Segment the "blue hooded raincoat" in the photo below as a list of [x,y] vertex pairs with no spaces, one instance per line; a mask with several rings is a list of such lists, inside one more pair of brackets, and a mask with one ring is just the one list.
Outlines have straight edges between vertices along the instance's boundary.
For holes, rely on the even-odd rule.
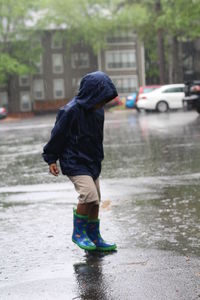
[[67,104],[59,110],[54,128],[52,130],[50,140],[44,147],[42,156],[48,164],[55,163],[59,158],[62,173],[69,176],[86,175],[92,176],[94,180],[98,178],[101,171],[101,163],[104,157],[103,144],[104,108],[94,110],[94,106],[99,103],[105,102],[109,102],[117,96],[116,88],[108,76],[104,73],[99,71],[85,75],[81,82],[78,94]]

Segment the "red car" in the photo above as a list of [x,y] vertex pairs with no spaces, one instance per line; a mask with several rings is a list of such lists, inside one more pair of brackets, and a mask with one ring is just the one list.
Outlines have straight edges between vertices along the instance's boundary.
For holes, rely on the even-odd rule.
[[2,107],[0,107],[0,119],[6,118],[7,116],[7,112],[6,108]]
[[143,86],[139,87],[139,88],[136,99],[136,104],[138,100],[140,94],[143,94],[148,93],[162,86],[160,85],[151,85],[147,86]]

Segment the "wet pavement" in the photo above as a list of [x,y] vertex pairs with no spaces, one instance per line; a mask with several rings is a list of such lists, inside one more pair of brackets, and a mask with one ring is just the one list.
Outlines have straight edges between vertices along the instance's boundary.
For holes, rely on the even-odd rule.
[[101,226],[104,238],[116,242],[119,250],[114,254],[86,253],[71,243],[72,221],[72,210],[77,201],[77,196],[71,183],[63,176],[54,179],[48,172],[47,166],[41,159],[42,148],[48,137],[56,116],[48,116],[12,122],[0,122],[0,156],[1,160],[0,187],[0,300],[66,300],[70,299],[101,300],[165,300],[193,300],[200,299],[200,175],[200,118],[196,112],[173,112],[166,114],[138,114],[132,111],[106,113],[104,145],[105,157],[101,179],[102,200],[101,211]]

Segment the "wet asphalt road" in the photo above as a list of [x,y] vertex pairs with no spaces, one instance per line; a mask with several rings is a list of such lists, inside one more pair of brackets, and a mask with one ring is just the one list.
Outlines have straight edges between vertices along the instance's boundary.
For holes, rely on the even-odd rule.
[[66,300],[70,299],[101,300],[180,300],[200,300],[200,224],[200,118],[196,112],[173,112],[166,114],[146,114],[138,115],[133,111],[106,113],[104,145],[105,157],[101,179],[102,200],[101,211],[101,226],[104,238],[116,242],[119,250],[112,254],[90,254],[83,251],[71,242],[72,222],[72,210],[77,201],[77,196],[71,183],[63,176],[54,179],[48,172],[46,165],[41,159],[42,146],[48,139],[55,116],[37,117],[33,119],[11,122],[0,122],[0,156],[1,160],[0,183],[0,300]]

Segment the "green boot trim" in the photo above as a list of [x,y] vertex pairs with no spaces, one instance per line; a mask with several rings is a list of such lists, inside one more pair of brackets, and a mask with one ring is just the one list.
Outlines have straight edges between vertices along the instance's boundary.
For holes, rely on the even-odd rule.
[[111,245],[113,246],[105,247],[96,247],[96,250],[99,251],[103,252],[112,251],[116,251],[117,247],[116,245]]
[[81,215],[76,213],[76,210],[75,207],[73,211],[75,216],[82,219],[88,219],[88,216],[86,215]]

